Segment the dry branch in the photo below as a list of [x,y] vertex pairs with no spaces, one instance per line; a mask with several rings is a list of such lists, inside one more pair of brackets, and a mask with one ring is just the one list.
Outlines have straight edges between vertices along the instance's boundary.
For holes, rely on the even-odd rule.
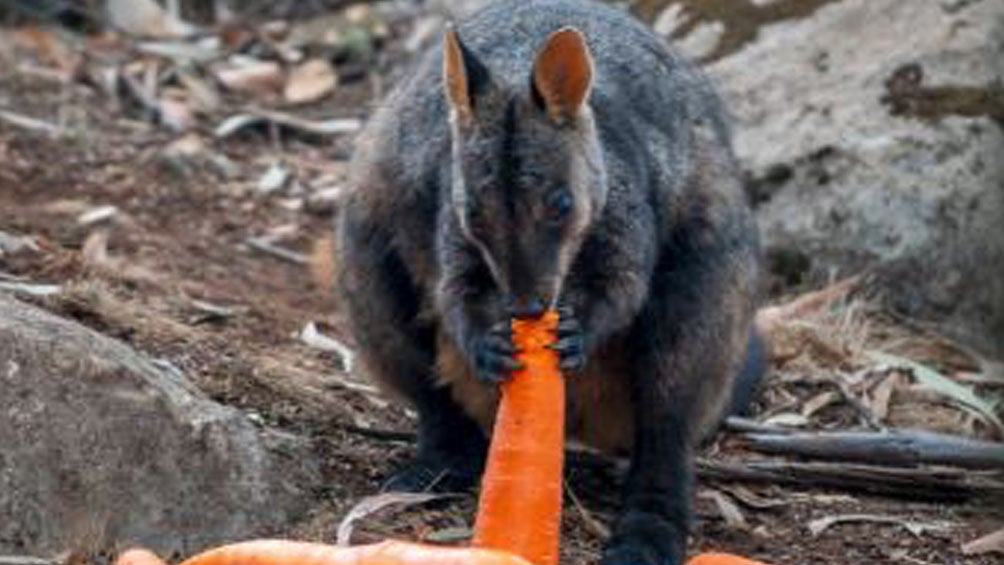
[[279,246],[269,239],[261,237],[247,239],[246,243],[250,248],[257,251],[297,265],[306,265],[309,261],[306,255]]
[[[958,502],[976,499],[1004,501],[1004,473],[966,471],[961,469],[901,468],[862,464],[772,461],[728,462],[699,459],[696,465],[698,479],[710,482],[742,482],[800,486],[808,488],[826,488],[916,500]],[[590,451],[566,450],[566,460],[570,465],[598,469],[623,470],[625,460]],[[368,429],[351,426],[341,426],[345,430],[381,441],[413,442],[416,436],[407,432]],[[783,434],[770,437],[787,438]]]
[[767,453],[791,455],[838,461],[899,465],[933,464],[971,468],[1004,469],[1004,443],[982,441],[973,439],[921,431],[894,431],[890,432],[837,432],[803,433],[784,435],[755,433],[746,436],[752,449]]
[[978,498],[986,500],[1004,500],[1004,482],[989,474],[947,469],[898,468],[846,463],[812,463],[777,461],[760,461],[741,463],[704,460],[697,462],[698,477],[705,481],[744,482],[755,482],[793,485],[805,487],[839,489],[914,500],[960,502]]

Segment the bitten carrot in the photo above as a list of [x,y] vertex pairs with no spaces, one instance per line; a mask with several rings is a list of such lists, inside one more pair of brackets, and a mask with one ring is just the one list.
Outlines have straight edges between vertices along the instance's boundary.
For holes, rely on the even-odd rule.
[[556,565],[558,560],[562,491],[565,391],[557,353],[546,346],[555,342],[558,314],[552,310],[539,319],[515,319],[512,325],[513,337],[523,369],[514,372],[511,379],[501,386],[501,399],[482,485],[473,543],[475,547],[501,549],[521,556],[536,565]]
[[761,562],[752,560],[737,556],[717,553],[706,553],[695,556],[687,562],[687,565],[767,565]]

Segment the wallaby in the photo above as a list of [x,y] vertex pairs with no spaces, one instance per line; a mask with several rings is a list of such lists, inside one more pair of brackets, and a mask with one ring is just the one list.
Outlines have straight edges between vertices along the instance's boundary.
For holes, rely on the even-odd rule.
[[757,230],[744,193],[721,103],[707,79],[638,21],[614,8],[583,0],[500,0],[445,33],[445,38],[379,107],[361,138],[353,163],[352,188],[337,216],[335,260],[339,297],[367,373],[418,410],[417,459],[387,480],[386,489],[466,488],[476,482],[482,469],[500,383],[516,365],[508,327],[512,316],[536,316],[552,306],[562,311],[557,344],[568,386],[568,434],[598,447],[631,455],[621,509],[604,555],[603,564],[677,564],[684,558],[690,506],[693,445],[715,427],[729,405],[741,406],[761,370],[760,343],[752,329],[760,261]]

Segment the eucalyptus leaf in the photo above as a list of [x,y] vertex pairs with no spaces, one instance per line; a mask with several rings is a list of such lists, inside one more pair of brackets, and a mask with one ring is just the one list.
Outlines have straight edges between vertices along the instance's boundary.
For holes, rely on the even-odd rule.
[[995,427],[999,434],[1004,435],[1004,424],[996,413],[996,403],[977,395],[973,388],[959,383],[947,377],[927,366],[902,357],[882,352],[872,351],[867,354],[874,361],[889,368],[905,369],[910,371],[915,379],[926,388],[946,397],[959,406],[980,417]]

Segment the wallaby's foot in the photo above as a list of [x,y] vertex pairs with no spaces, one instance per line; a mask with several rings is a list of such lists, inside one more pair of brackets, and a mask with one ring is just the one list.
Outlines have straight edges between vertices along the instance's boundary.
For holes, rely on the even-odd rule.
[[620,519],[617,529],[608,544],[601,561],[601,565],[678,565],[684,562],[685,552],[686,534],[673,525],[663,517],[652,513],[637,511],[629,511]]
[[474,421],[467,416],[458,405],[453,402],[448,389],[431,387],[424,391],[416,405],[419,411],[418,448],[416,457],[391,475],[382,487],[382,491],[428,492],[458,492],[467,490],[476,485],[483,469],[488,449],[488,440]]
[[381,488],[381,492],[435,492],[439,493],[468,491],[476,485],[481,475],[481,465],[461,462],[450,463],[443,461],[424,461],[420,459],[415,459],[393,473],[384,483]]

